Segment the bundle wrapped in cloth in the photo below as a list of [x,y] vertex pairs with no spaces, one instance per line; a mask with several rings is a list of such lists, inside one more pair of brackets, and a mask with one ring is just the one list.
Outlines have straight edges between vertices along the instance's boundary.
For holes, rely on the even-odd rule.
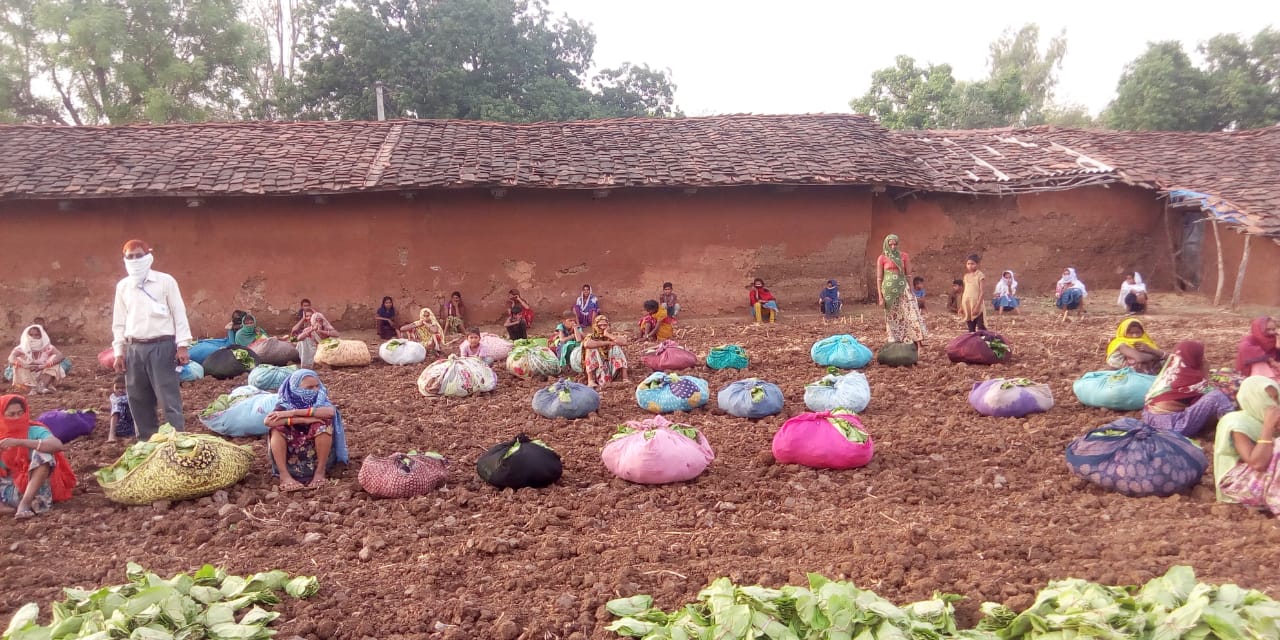
[[246,476],[253,462],[252,447],[233,444],[215,436],[181,433],[166,424],[147,441],[134,444],[113,464],[94,473],[108,500],[124,504],[141,505],[163,500],[174,501],[198,498],[235,484]]
[[372,362],[372,355],[367,344],[359,340],[346,340],[335,338],[327,338],[319,342],[315,357],[315,362],[333,367],[363,366],[368,365]]
[[544,338],[516,340],[506,360],[506,367],[512,374],[523,379],[540,376],[544,377],[557,375],[560,371],[559,358],[547,345],[548,341]]
[[474,394],[493,391],[497,384],[497,378],[492,369],[481,358],[450,355],[431,364],[423,371],[418,380],[419,391],[424,396],[438,396],[463,397]]
[[405,498],[427,494],[443,486],[447,478],[447,464],[443,456],[434,452],[419,453],[415,450],[405,454],[397,453],[384,457],[373,455],[366,456],[362,462],[357,481],[365,491],[376,497],[387,498]]
[[714,459],[714,452],[700,431],[687,425],[672,423],[660,415],[640,421],[630,421],[618,427],[618,431],[602,450],[602,461],[613,474],[625,480],[641,484],[662,484],[692,480],[702,473]]

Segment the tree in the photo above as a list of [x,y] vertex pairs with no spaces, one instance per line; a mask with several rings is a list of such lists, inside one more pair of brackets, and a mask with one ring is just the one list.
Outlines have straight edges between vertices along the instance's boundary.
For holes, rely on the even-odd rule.
[[[247,25],[239,17],[239,0],[194,0],[178,3],[161,0],[6,0],[6,11],[0,12],[3,58],[0,68],[0,112],[15,120],[84,124],[174,121],[238,117],[244,105],[249,70],[260,50]],[[54,98],[38,95],[36,86],[51,88]]]
[[1098,124],[1085,106],[1078,104],[1055,104],[1047,105],[1042,115],[1043,124],[1065,127],[1082,128],[1094,127]]
[[631,115],[670,115],[675,113],[669,72],[628,64],[618,69],[601,71],[593,80],[594,92],[584,83],[592,62],[596,35],[587,26],[568,17],[552,18],[543,0],[357,0],[349,5],[318,5],[313,12],[315,19],[305,40],[298,95],[306,117],[373,119],[376,112],[374,86],[379,81],[385,84],[387,117],[456,118],[509,121],[554,120]]
[[1210,98],[1210,80],[1205,72],[1195,67],[1179,42],[1175,41],[1149,43],[1146,51],[1126,66],[1117,86],[1117,96],[1105,111],[1103,117],[1108,127],[1120,129],[1151,130],[1181,130],[1208,131],[1217,129],[1220,121],[1219,111]]
[[852,110],[876,116],[884,127],[895,129],[944,128],[980,128],[1037,124],[1043,122],[1045,110],[1050,106],[1053,92],[1066,48],[1065,33],[1052,38],[1043,52],[1039,49],[1040,31],[1036,24],[1027,24],[1017,31],[1006,30],[1001,38],[991,43],[987,77],[981,80],[956,82],[949,64],[920,67],[912,57],[901,55],[896,58],[894,66],[881,69],[873,73],[871,86],[867,93],[850,103]]
[[957,101],[956,83],[950,65],[931,65],[921,68],[911,56],[900,55],[895,58],[895,66],[874,71],[871,86],[865,95],[850,102],[851,108],[856,112],[875,116],[884,127],[892,129],[931,129],[952,127],[956,119]]
[[1199,50],[1206,60],[1205,68],[1211,87],[1210,101],[1221,109],[1219,124],[1224,127],[1244,129],[1270,126],[1280,121],[1280,31],[1266,27],[1247,42],[1235,34],[1219,34],[1199,46]]

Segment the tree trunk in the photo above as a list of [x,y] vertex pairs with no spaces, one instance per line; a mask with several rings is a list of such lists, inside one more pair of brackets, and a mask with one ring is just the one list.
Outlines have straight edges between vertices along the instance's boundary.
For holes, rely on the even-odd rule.
[[1214,306],[1220,306],[1225,278],[1225,273],[1223,252],[1219,227],[1218,220],[1214,217],[1211,221],[1213,230],[1217,253],[1217,282],[1214,299]]
[[1231,306],[1234,311],[1240,306],[1244,282],[1246,274],[1250,250],[1251,234],[1245,234],[1244,245],[1236,279]]

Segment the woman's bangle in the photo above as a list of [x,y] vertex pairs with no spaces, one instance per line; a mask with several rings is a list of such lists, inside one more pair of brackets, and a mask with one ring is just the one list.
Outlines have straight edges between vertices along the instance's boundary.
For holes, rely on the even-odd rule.
[[1270,444],[1274,443],[1274,439],[1260,439],[1255,442],[1259,445],[1264,444]]
[[293,419],[293,417],[286,418],[286,425],[292,426],[293,424]]
[[307,412],[307,417],[313,417],[314,415],[314,408],[309,408]]

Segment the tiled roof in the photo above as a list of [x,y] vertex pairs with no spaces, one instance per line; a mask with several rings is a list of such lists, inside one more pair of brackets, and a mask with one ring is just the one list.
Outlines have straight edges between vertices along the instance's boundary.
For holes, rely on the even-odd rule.
[[709,187],[751,185],[835,185],[876,184],[928,191],[992,193],[1042,191],[1124,180],[1164,192],[1187,190],[1208,196],[1215,209],[1241,213],[1232,220],[1251,232],[1280,237],[1280,127],[1227,133],[1127,132],[1046,127],[965,131],[888,132],[868,117],[851,114],[735,115],[676,119],[631,119],[523,124],[438,120],[405,120],[381,122],[255,122],[109,127],[0,126],[0,199],[64,199],[103,197],[315,194],[436,188],[501,187],[555,189],[592,189],[618,187]]
[[633,119],[525,124],[432,120],[372,122],[265,122],[109,127],[0,126],[0,198],[63,198],[160,195],[201,195],[325,193],[447,187],[595,188],[661,186],[727,186],[761,184],[878,184],[925,187],[912,160],[873,119],[856,115],[736,116],[674,119]]

